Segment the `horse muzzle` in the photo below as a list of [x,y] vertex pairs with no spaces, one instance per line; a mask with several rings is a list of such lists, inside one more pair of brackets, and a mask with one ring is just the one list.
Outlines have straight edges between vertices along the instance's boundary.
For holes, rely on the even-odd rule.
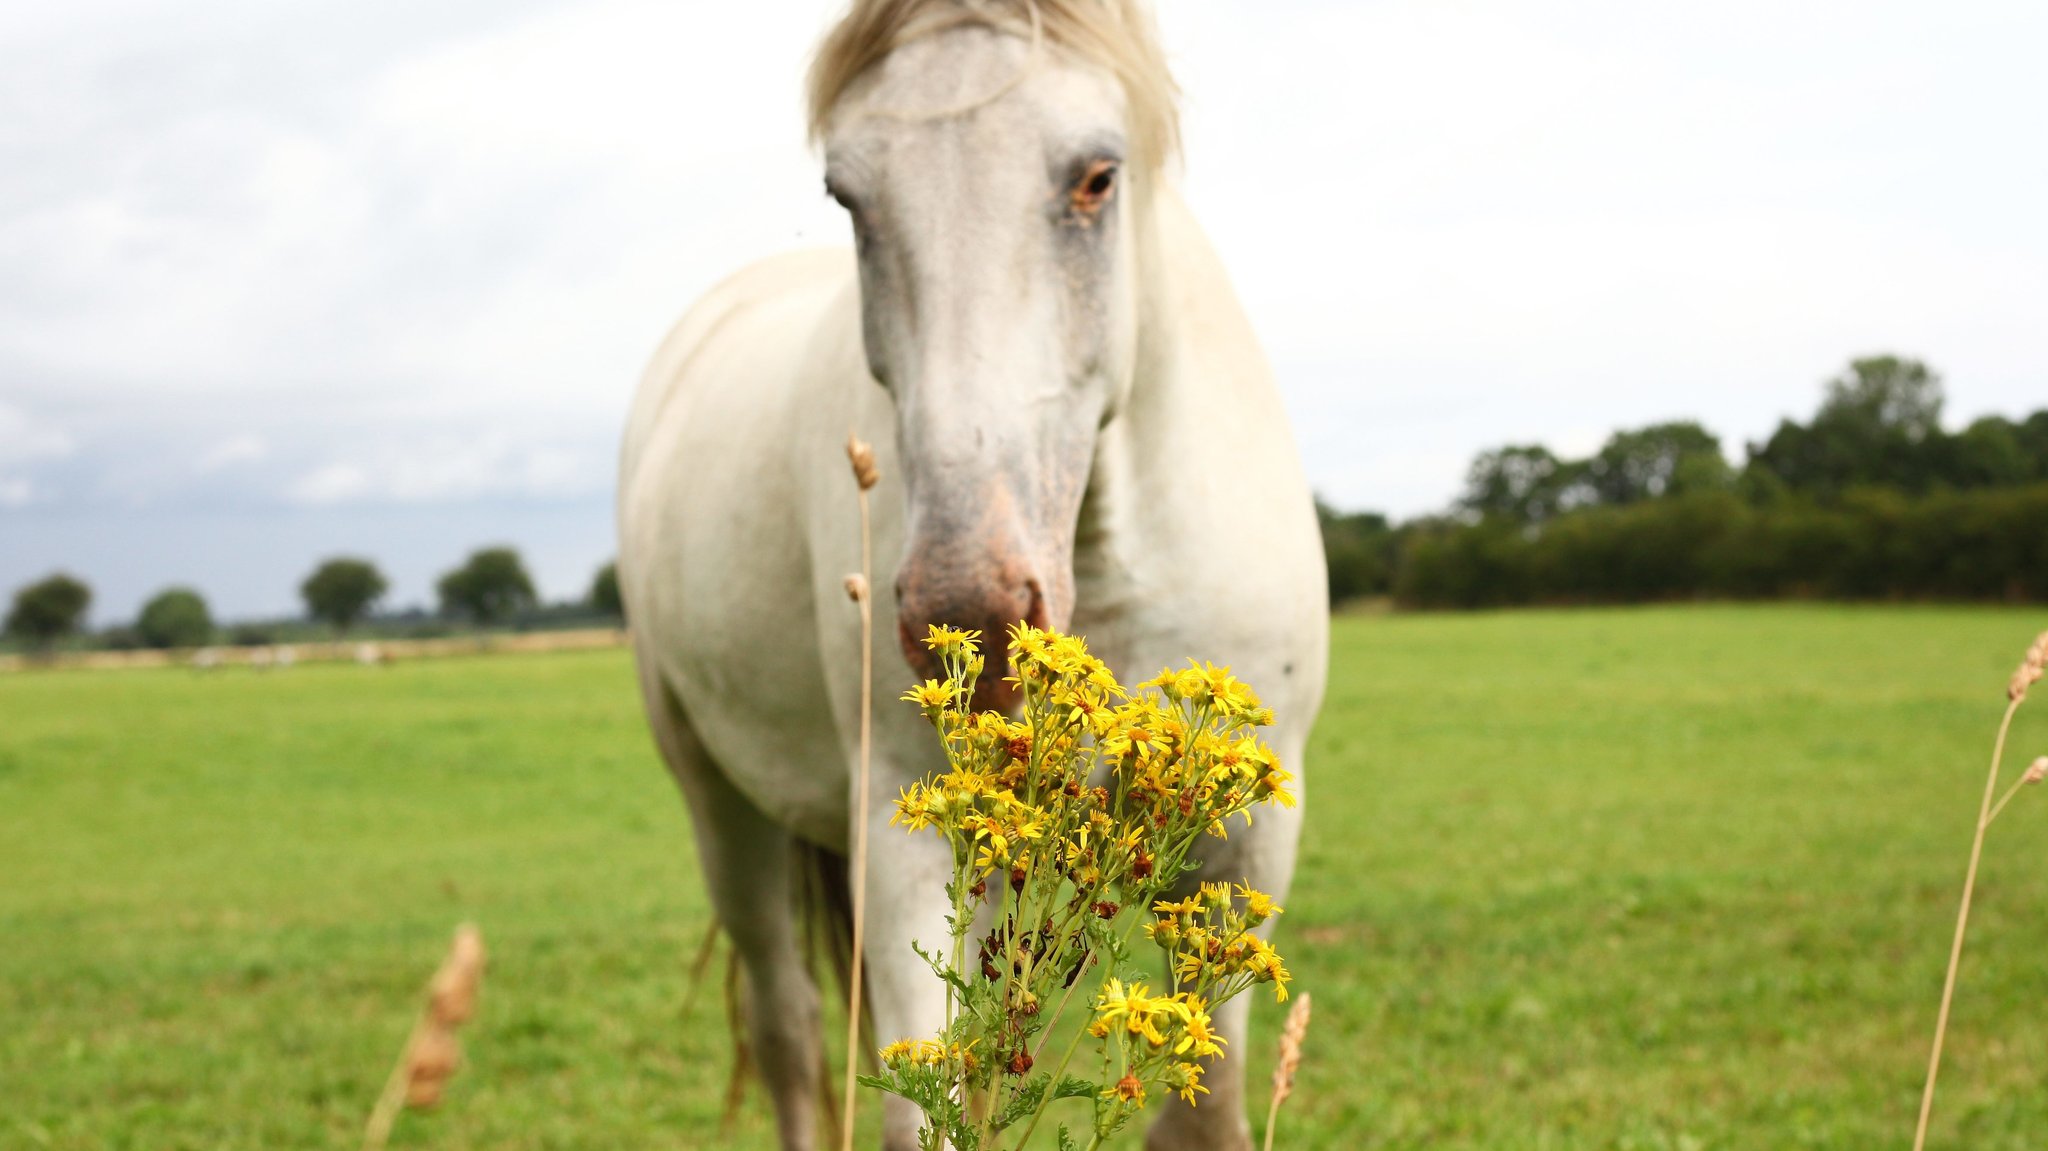
[[928,562],[915,552],[901,567],[896,582],[898,640],[907,663],[919,678],[936,678],[944,673],[935,654],[923,642],[932,624],[980,631],[986,666],[973,691],[973,707],[1014,712],[1019,702],[1013,686],[1005,682],[1005,651],[1011,629],[1021,621],[1039,629],[1058,626],[1045,580],[1033,565],[1015,556],[984,556],[979,563]]

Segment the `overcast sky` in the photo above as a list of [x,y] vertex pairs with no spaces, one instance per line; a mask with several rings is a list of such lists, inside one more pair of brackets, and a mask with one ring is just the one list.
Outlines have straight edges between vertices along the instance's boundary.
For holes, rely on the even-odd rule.
[[[799,75],[833,0],[407,0],[72,0],[0,6],[0,591],[62,565],[98,587],[97,620],[121,619],[166,582],[194,582],[230,617],[292,610],[296,580],[322,553],[353,548],[382,560],[408,602],[469,547],[503,540],[525,547],[549,596],[575,595],[610,551],[612,458],[628,394],[651,347],[694,295],[752,257],[846,236],[801,135]],[[1337,504],[1415,514],[1447,503],[1476,449],[1514,440],[1585,452],[1617,426],[1696,416],[1739,447],[1816,405],[1820,382],[1853,355],[1888,350],[1927,358],[1947,376],[1950,422],[2048,405],[2048,6],[2026,3],[1512,3],[1162,0],[1162,25],[1187,98],[1186,191],[1219,245],[1276,366],[1315,486]]]

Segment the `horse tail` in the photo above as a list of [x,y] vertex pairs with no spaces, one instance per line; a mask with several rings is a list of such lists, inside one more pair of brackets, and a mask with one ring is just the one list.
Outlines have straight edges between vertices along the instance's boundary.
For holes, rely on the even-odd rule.
[[[815,974],[821,965],[831,970],[831,986],[838,992],[838,1002],[843,1005],[851,1002],[853,929],[853,904],[848,859],[838,852],[797,839],[794,846],[798,915],[802,922],[806,951]],[[829,1146],[839,1143],[838,1097],[825,1053],[835,1043],[828,1034],[821,1041],[819,1081],[823,1114],[832,1134]],[[864,986],[862,1017],[860,1021],[864,1068],[871,1072],[876,1070],[871,997]]]

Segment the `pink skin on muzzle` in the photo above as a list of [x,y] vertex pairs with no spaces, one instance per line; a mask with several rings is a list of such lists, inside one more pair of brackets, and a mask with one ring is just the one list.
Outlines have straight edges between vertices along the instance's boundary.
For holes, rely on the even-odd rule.
[[906,660],[919,678],[935,678],[944,673],[938,660],[923,642],[930,626],[939,624],[980,631],[986,666],[974,689],[973,707],[1014,712],[1019,703],[1014,687],[1005,681],[1004,653],[1011,628],[1020,621],[1039,628],[1054,627],[1044,583],[1028,560],[1013,548],[985,544],[976,550],[968,540],[954,545],[915,550],[900,569],[896,584],[899,642]]
[[909,528],[906,552],[896,579],[899,643],[907,662],[920,679],[940,677],[944,670],[924,641],[932,624],[978,631],[985,664],[971,701],[976,710],[1001,710],[1015,715],[1021,703],[1008,677],[1006,652],[1012,628],[1020,622],[1042,629],[1066,628],[1073,609],[1072,551],[1074,526],[1090,458],[1086,451],[1073,451],[1064,462],[1010,469],[942,465],[909,477]]

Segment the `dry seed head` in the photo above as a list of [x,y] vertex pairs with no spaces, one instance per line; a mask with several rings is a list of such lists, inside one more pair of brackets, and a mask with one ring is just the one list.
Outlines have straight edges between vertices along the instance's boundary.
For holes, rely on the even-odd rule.
[[853,472],[861,491],[865,492],[873,488],[880,478],[872,447],[850,432],[846,450]]
[[2037,758],[2027,769],[2023,775],[2022,779],[2025,784],[2038,784],[2048,777],[2048,755]]
[[446,1081],[451,1078],[460,1062],[460,1045],[452,1030],[430,1022],[417,1033],[407,1052],[406,1061],[407,1086],[405,1099],[407,1106],[417,1108],[432,1107],[440,1101]]
[[1306,991],[1297,996],[1287,1018],[1280,1041],[1279,1058],[1273,1073],[1273,1087],[1276,1104],[1291,1095],[1302,1052],[1311,1012],[1311,995]]
[[844,587],[850,600],[856,603],[861,602],[866,599],[868,591],[868,585],[864,576],[859,573],[853,573],[846,576],[844,580]]
[[2014,673],[2008,685],[2008,699],[2015,703],[2024,699],[2030,686],[2043,678],[2044,669],[2048,669],[2048,631],[2044,631],[2029,647],[2021,663]]
[[428,1016],[433,1023],[452,1030],[473,1016],[483,970],[485,954],[480,931],[472,924],[462,924],[457,930],[450,952],[430,983]]

